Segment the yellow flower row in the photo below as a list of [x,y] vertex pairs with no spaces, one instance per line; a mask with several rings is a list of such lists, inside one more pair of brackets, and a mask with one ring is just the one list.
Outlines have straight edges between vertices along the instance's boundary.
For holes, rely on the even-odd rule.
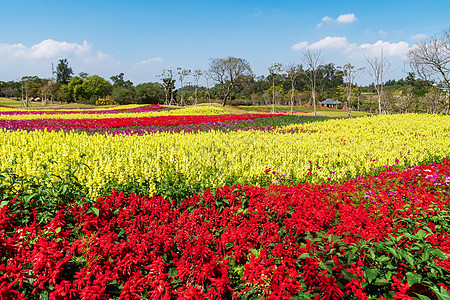
[[[21,114],[13,115],[0,115],[0,119],[5,120],[24,120],[47,119],[92,119],[115,118],[130,118],[143,117],[166,116],[198,115],[213,115],[228,114],[223,108],[212,106],[191,106],[180,109],[137,112],[135,112],[96,114],[86,114],[80,113],[64,114],[65,110],[57,111],[62,113],[60,114],[45,114],[35,115],[29,114],[19,115]],[[135,108],[137,105],[123,105],[108,109],[109,110],[129,108]]]
[[364,174],[375,168],[399,163],[418,164],[428,159],[430,155],[437,157],[448,157],[450,153],[450,116],[406,115],[381,116],[319,122],[303,125],[303,130],[294,130],[294,125],[284,127],[278,132],[255,131],[184,133],[178,134],[158,133],[141,136],[88,135],[83,133],[6,131],[0,131],[0,169],[5,169],[12,166],[17,174],[30,177],[44,172],[41,164],[56,161],[47,168],[56,175],[69,166],[81,161],[89,166],[75,171],[80,182],[89,187],[91,196],[96,196],[108,182],[153,182],[156,190],[156,184],[181,174],[188,185],[201,184],[204,188],[222,186],[230,176],[237,182],[257,185],[268,181],[264,170],[270,169],[298,181],[307,180],[313,182],[330,179],[337,180],[344,177]]

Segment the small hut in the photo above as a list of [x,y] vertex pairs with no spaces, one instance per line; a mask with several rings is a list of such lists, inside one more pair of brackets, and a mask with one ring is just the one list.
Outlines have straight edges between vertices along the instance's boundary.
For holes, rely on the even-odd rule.
[[319,103],[322,106],[334,108],[337,108],[341,106],[342,104],[342,102],[337,100],[330,99],[326,99],[326,100]]

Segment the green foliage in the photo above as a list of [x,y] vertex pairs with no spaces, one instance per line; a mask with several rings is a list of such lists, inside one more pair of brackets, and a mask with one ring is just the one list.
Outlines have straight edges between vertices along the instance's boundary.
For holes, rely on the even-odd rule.
[[113,86],[112,91],[111,98],[117,103],[122,105],[125,104],[135,103],[135,90],[133,87],[117,86]]
[[[45,224],[54,218],[57,212],[75,204],[80,204],[86,201],[87,190],[79,182],[75,174],[78,169],[87,169],[88,167],[82,163],[72,164],[67,164],[65,169],[58,176],[47,171],[50,164],[55,164],[56,162],[50,160],[39,167],[43,169],[42,175],[36,175],[28,179],[19,176],[12,171],[12,167],[0,172],[0,198],[2,205],[8,204],[13,213],[23,211],[21,212],[29,213],[34,209],[38,210],[36,216],[39,224]],[[32,221],[29,214],[24,218],[18,220],[19,224],[23,226],[27,225]]]
[[112,86],[111,85],[108,81],[101,77],[97,75],[93,75],[86,78],[82,85],[84,89],[86,97],[86,99],[93,99],[98,100],[96,99],[104,97],[110,94],[112,90]]
[[61,84],[68,84],[73,74],[73,70],[69,67],[67,59],[60,59],[55,72],[56,74],[56,81]]
[[147,83],[142,83],[136,86],[135,90],[136,92],[136,102],[142,104],[162,104],[165,96],[164,89],[164,87],[159,83],[155,83],[149,82]]

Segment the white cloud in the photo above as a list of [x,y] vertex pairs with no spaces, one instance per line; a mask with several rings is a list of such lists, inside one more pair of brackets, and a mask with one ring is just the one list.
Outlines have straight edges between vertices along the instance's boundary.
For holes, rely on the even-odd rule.
[[332,22],[333,19],[331,17],[327,16],[326,16],[322,18],[322,22],[327,23]]
[[372,55],[378,55],[382,49],[385,55],[393,57],[394,56],[403,56],[407,53],[410,48],[408,43],[402,41],[395,43],[391,43],[386,41],[382,41],[380,40],[372,44],[367,43],[359,45],[359,48],[363,50],[365,54]]
[[294,51],[299,51],[303,49],[307,48],[307,47],[309,43],[306,41],[302,42],[296,44],[291,47]]
[[410,40],[419,41],[424,40],[428,38],[428,35],[426,34],[419,33],[410,37],[412,39]]
[[380,30],[379,29],[378,34],[383,36],[387,35],[387,32],[383,31],[384,30]]
[[91,50],[91,46],[86,40],[81,44],[73,43],[56,41],[51,39],[47,39],[37,44],[28,47],[20,43],[18,44],[0,44],[0,55],[4,57],[8,57],[12,58],[32,60],[37,59],[54,59],[69,55],[81,55]]
[[322,28],[324,24],[336,23],[350,23],[354,22],[358,20],[353,12],[350,14],[345,14],[338,16],[339,17],[335,20],[332,18],[328,16],[324,16],[321,20],[322,22],[317,25],[317,28]]
[[155,63],[159,63],[164,62],[164,59],[160,57],[153,57],[155,58],[151,58],[144,60],[140,61],[134,65],[134,68],[141,66]]
[[358,20],[355,15],[356,14],[352,13],[350,14],[345,14],[341,15],[336,19],[338,23],[352,23]]
[[362,57],[365,55],[375,55],[379,54],[380,50],[383,49],[385,56],[404,56],[410,48],[408,43],[403,41],[393,43],[380,40],[372,44],[368,43],[358,44],[349,42],[346,37],[334,37],[328,36],[320,40],[312,43],[305,41],[296,44],[291,47],[294,51],[299,51],[304,49],[319,50],[335,50],[340,49],[351,58]]
[[311,49],[315,50],[328,49],[337,49],[344,48],[352,46],[348,41],[346,37],[332,37],[328,36],[323,39],[309,45],[308,48]]
[[26,75],[35,75],[43,78],[52,77],[52,63],[55,67],[60,59],[65,58],[69,60],[69,65],[73,70],[75,74],[82,72],[86,72],[92,75],[95,74],[108,78],[112,74],[117,74],[124,69],[120,62],[113,56],[100,51],[93,51],[92,46],[87,40],[80,43],[65,41],[56,41],[51,39],[47,39],[33,45],[24,45],[23,43],[11,44],[4,43],[0,45],[0,76],[1,80],[17,80]]

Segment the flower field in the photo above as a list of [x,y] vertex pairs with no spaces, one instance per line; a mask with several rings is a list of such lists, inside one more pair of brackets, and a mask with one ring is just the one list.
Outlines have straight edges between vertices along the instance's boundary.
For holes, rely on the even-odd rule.
[[336,299],[450,299],[450,217],[450,116],[408,114],[344,119],[334,119],[264,114],[230,114],[218,107],[203,106],[173,110],[155,106],[136,106],[76,111],[0,109],[0,197],[0,299]]

